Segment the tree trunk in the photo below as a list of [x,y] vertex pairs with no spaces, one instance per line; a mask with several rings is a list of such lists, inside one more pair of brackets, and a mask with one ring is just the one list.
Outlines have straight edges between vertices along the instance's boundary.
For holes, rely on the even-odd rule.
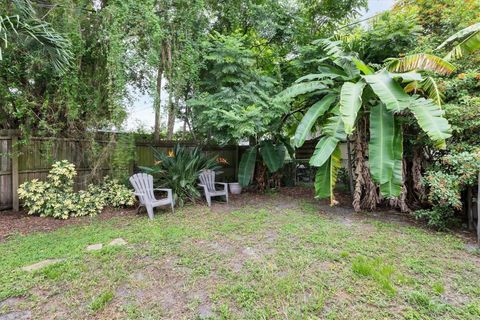
[[426,196],[426,191],[424,186],[422,182],[422,165],[424,156],[423,155],[423,150],[421,146],[414,146],[414,149],[412,163],[412,176],[413,190],[414,202],[417,206],[421,206],[425,200]]
[[[172,141],[173,137],[175,120],[175,106],[173,102],[172,95],[172,93],[169,93],[169,103],[168,112],[167,131],[167,139]],[[178,101],[178,99],[175,100]]]
[[157,69],[156,88],[156,96],[154,104],[155,115],[154,132],[154,140],[155,142],[159,142],[160,138],[160,134],[161,114],[161,98],[162,84],[163,72],[163,68],[160,64]]
[[358,123],[355,142],[355,184],[353,202],[354,211],[361,211],[362,209],[372,211],[376,209],[379,199],[378,189],[376,185],[373,181],[368,167],[366,164],[366,156],[368,152],[368,148],[366,140],[368,123],[365,117]]

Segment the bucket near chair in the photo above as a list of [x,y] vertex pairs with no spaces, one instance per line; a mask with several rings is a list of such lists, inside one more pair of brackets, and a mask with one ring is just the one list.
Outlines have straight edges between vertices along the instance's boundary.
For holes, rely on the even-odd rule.
[[231,193],[237,195],[241,193],[242,191],[242,186],[237,182],[233,183],[229,183],[229,188]]

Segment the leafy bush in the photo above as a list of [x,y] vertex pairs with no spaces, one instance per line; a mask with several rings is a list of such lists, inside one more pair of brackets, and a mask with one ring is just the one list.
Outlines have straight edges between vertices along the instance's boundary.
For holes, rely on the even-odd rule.
[[432,209],[416,210],[418,211],[413,212],[414,217],[417,219],[426,221],[428,225],[436,229],[443,230],[447,229],[448,226],[456,222],[455,216],[455,212],[452,208],[448,206],[443,206],[437,205],[432,207]]
[[177,144],[173,149],[166,153],[160,152],[154,149],[154,154],[156,161],[156,165],[152,167],[139,167],[145,172],[153,175],[156,179],[156,183],[159,186],[172,189],[175,201],[179,206],[183,206],[186,200],[193,201],[200,196],[197,186],[197,182],[200,172],[205,169],[218,170],[220,167],[217,160],[217,156],[210,158],[204,155],[200,149],[196,147],[190,150]]
[[420,210],[413,213],[417,219],[425,219],[430,226],[440,229],[445,229],[447,226],[455,221],[455,213],[462,209],[462,202],[461,193],[467,186],[471,186],[475,184],[477,180],[477,173],[480,169],[480,150],[476,149],[468,151],[457,152],[453,150],[439,159],[426,174],[423,182],[429,188],[428,199],[433,208],[426,210]]
[[55,162],[49,173],[46,181],[40,181],[36,179],[24,183],[18,188],[19,198],[24,201],[24,205],[28,210],[28,214],[37,215],[44,217],[50,216],[55,218],[68,219],[69,217],[84,216],[93,216],[99,213],[106,206],[121,207],[119,206],[133,205],[135,200],[132,192],[123,185],[119,184],[117,180],[106,178],[101,185],[89,185],[85,191],[73,192],[73,180],[76,175],[75,166],[66,160]]

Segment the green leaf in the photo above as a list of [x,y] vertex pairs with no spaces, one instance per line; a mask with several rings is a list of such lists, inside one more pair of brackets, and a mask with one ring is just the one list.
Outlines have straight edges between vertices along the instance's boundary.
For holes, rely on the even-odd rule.
[[319,65],[318,70],[323,74],[328,75],[331,79],[339,77],[344,79],[348,79],[348,75],[344,70],[330,65],[325,64],[320,66]]
[[342,119],[344,123],[345,131],[347,134],[351,134],[357,117],[358,112],[362,104],[362,93],[366,83],[362,81],[356,82],[358,83],[345,82],[341,88],[340,101],[340,111]]
[[330,156],[337,146],[339,140],[334,137],[330,136],[323,136],[319,141],[316,146],[313,154],[309,161],[310,165],[318,167],[322,166],[326,162],[327,162]]
[[387,198],[392,198],[400,196],[402,190],[403,182],[403,132],[401,123],[395,118],[393,146],[394,162],[392,178],[390,181],[380,185],[380,190],[383,196]]
[[290,141],[286,138],[282,136],[279,136],[278,138],[283,144],[288,152],[289,156],[293,159],[295,155],[295,151],[291,144],[290,145]]
[[337,96],[331,95],[327,95],[317,102],[311,107],[309,109],[302,119],[300,123],[297,127],[294,138],[294,145],[297,147],[301,147],[305,141],[308,134],[311,130],[316,120],[328,110],[335,100]]
[[257,150],[255,145],[246,150],[242,156],[241,160],[239,164],[239,171],[238,175],[239,183],[244,187],[249,185],[252,180],[255,167],[256,158]]
[[338,107],[336,107],[332,110],[333,116],[329,117],[326,123],[322,128],[322,132],[323,136],[317,144],[313,155],[310,160],[310,165],[320,167],[326,162],[337,145],[339,141],[342,141],[346,139],[346,134],[344,130],[344,125],[342,120],[340,116]]
[[425,80],[420,83],[420,87],[422,91],[424,91],[427,96],[438,105],[441,106],[444,96],[442,92],[438,86],[436,81],[431,77],[427,77]]
[[289,87],[284,90],[277,95],[277,97],[283,100],[289,100],[298,96],[304,94],[324,89],[328,88],[327,87],[323,82],[319,81],[313,81],[309,82],[306,82],[296,83]]
[[275,150],[277,154],[277,156],[280,160],[280,166],[277,170],[283,167],[284,163],[285,163],[285,159],[287,151],[286,145],[282,143],[280,143],[275,145]]
[[322,128],[322,134],[325,135],[331,136],[341,141],[346,140],[346,133],[345,133],[343,120],[339,114],[339,110],[338,106],[332,109],[332,111],[333,115],[328,118],[325,125]]
[[457,43],[446,56],[445,59],[449,60],[459,58],[466,54],[468,54],[480,49],[480,22],[479,22],[461,30],[451,36],[439,46],[435,49],[438,50],[451,45]]
[[402,82],[417,81],[422,81],[423,79],[421,74],[414,72],[407,72],[403,73],[390,73],[390,76],[395,79],[400,78],[404,81]]
[[391,180],[393,172],[394,160],[393,148],[394,128],[394,117],[393,113],[389,112],[383,104],[379,104],[371,108],[370,115],[370,130],[369,153],[369,166],[372,177],[378,184],[383,184]]
[[389,74],[386,70],[382,70],[382,71],[373,75],[368,75],[364,76],[364,77],[375,93],[386,106],[387,109],[394,112],[399,112],[409,107],[411,101],[411,97],[405,93],[403,89]]
[[352,60],[357,68],[359,70],[365,74],[366,75],[370,75],[374,73],[374,70],[369,66],[362,61],[356,58],[352,57]]
[[[271,173],[278,171],[283,165],[285,157],[285,149],[282,145],[274,146],[271,141],[262,141],[260,148],[260,153],[264,162]],[[283,154],[282,152],[283,149]]]
[[337,179],[338,171],[341,166],[341,152],[338,146],[332,153],[328,159],[322,166],[318,168],[315,179],[315,190],[316,198],[321,198],[319,199],[330,197],[332,206],[334,203],[334,190]]
[[324,73],[320,73],[322,74],[309,74],[305,76],[299,78],[294,82],[297,83],[298,83],[306,81],[319,80],[326,79],[330,79],[338,77],[338,75],[334,74]]
[[451,137],[451,127],[447,120],[443,117],[444,111],[436,104],[431,100],[423,98],[418,98],[413,100],[412,104],[410,108],[422,130],[434,141],[436,146],[440,148],[445,148],[446,146],[445,139]]

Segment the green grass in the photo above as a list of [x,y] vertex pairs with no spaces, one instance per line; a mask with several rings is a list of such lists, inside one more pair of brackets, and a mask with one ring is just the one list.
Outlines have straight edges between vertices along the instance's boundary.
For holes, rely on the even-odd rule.
[[90,304],[90,309],[95,312],[105,307],[109,301],[110,302],[113,298],[113,292],[109,291],[105,291],[95,298]]
[[[199,205],[177,210],[176,214],[158,214],[152,223],[143,216],[115,218],[105,221],[93,218],[88,225],[66,227],[53,232],[18,236],[0,245],[0,301],[13,297],[20,297],[15,305],[7,304],[0,308],[0,314],[21,310],[31,311],[34,318],[68,317],[82,320],[85,316],[112,319],[158,319],[162,317],[184,319],[206,318],[219,319],[478,319],[480,315],[480,256],[466,250],[464,241],[454,236],[390,222],[350,217],[348,224],[340,217],[321,214],[316,204],[284,197],[281,193],[265,196],[265,202],[232,210],[226,206],[211,210]],[[49,258],[62,258],[66,260],[32,273],[22,272],[21,267]],[[107,247],[95,252],[84,251],[87,245],[97,243],[106,244],[119,236],[128,242],[127,246]]]

